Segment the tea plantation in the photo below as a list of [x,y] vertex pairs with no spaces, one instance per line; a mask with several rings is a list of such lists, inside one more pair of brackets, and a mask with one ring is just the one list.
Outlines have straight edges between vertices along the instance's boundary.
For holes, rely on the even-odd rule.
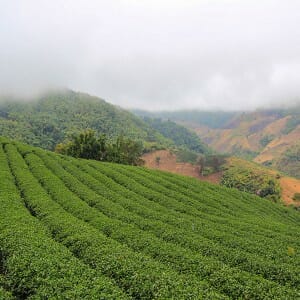
[[0,299],[300,299],[300,213],[261,198],[235,190],[198,181],[194,179],[143,168],[70,158],[1,138],[0,143]]

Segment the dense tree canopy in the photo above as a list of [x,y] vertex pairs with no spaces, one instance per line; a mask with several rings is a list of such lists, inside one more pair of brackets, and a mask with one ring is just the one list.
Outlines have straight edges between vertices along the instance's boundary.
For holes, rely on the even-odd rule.
[[133,114],[116,106],[112,105],[101,99],[87,94],[79,93],[68,90],[51,92],[26,101],[21,101],[21,99],[0,98],[0,135],[4,136],[46,149],[53,150],[57,144],[63,142],[74,134],[90,128],[97,132],[105,133],[109,139],[116,139],[119,135],[123,135],[131,139],[143,141],[148,146],[165,147],[172,144],[172,141],[165,138],[155,130]]
[[208,153],[209,151],[208,146],[203,143],[197,135],[197,134],[186,128],[172,121],[168,120],[169,121],[164,121],[158,118],[154,118],[144,117],[144,121],[153,128],[153,129],[157,131],[166,138],[172,140],[176,146],[191,151],[198,153]]
[[141,165],[143,161],[139,158],[142,155],[143,147],[142,143],[134,141],[121,135],[117,137],[116,141],[111,141],[103,134],[97,137],[94,131],[89,129],[77,135],[74,135],[70,141],[64,144],[58,144],[55,149],[56,152],[63,154],[69,155],[77,158],[81,158],[98,160],[132,165]]

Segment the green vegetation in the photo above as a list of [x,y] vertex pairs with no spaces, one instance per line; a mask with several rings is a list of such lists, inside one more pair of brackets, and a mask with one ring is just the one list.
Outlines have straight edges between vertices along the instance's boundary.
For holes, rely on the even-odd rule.
[[193,132],[183,126],[177,124],[169,120],[168,121],[164,121],[158,118],[152,119],[148,117],[144,117],[144,121],[151,127],[157,131],[164,136],[164,137],[173,141],[176,147],[197,153],[208,153],[209,151],[208,147],[203,143],[201,141],[199,137]]
[[286,151],[283,153],[275,164],[276,168],[277,168],[283,172],[284,172],[291,176],[298,178],[300,178],[300,143],[297,144],[291,147]]
[[160,163],[161,157],[157,156],[155,159],[157,165],[161,164]]
[[287,134],[294,130],[299,124],[300,126],[300,112],[297,112],[296,110],[296,114],[294,114],[287,120],[286,125],[282,132],[283,134]]
[[122,136],[118,137],[115,142],[109,141],[104,134],[97,138],[94,131],[90,130],[86,130],[78,135],[73,135],[72,140],[65,144],[57,144],[55,151],[58,153],[69,155],[78,158],[92,159],[96,160],[113,162],[118,163],[134,165],[141,165],[143,162],[141,158],[143,147],[142,143],[139,143],[129,139]]
[[177,161],[180,162],[195,164],[197,164],[199,158],[199,154],[196,153],[192,151],[185,149],[177,149],[173,152],[175,152]]
[[152,128],[157,131],[163,136],[167,139],[172,140],[174,144],[172,151],[176,152],[177,162],[183,162],[188,163],[197,164],[199,159],[200,155],[208,155],[211,151],[199,138],[196,134],[183,126],[169,120],[168,121],[164,121],[158,118],[153,119],[148,117],[144,117],[144,121]]
[[144,142],[147,149],[170,146],[172,142],[164,137],[140,119],[129,112],[106,102],[102,99],[81,93],[78,93],[68,90],[48,93],[31,100],[13,99],[0,99],[0,135],[6,136],[13,139],[25,142],[31,145],[53,150],[58,143],[64,142],[70,138],[75,134],[89,128],[100,134],[104,134],[110,139],[116,139],[118,136],[123,135],[131,139]]
[[[5,142],[0,146],[0,201],[1,205],[0,216],[0,233],[1,283],[19,299],[41,299],[45,298],[60,299],[114,299],[118,297],[126,299],[125,294],[109,279],[94,271],[74,256],[66,247],[52,239],[48,229],[35,218],[34,208],[29,206],[25,207],[24,203],[16,184],[12,171],[17,172],[22,165],[18,165],[19,154],[15,155],[15,148]],[[22,178],[18,178],[20,186],[28,184],[25,192],[31,194],[33,198],[42,196],[31,187],[30,178],[25,178],[26,172],[19,171]],[[6,157],[3,147],[8,151]],[[43,203],[44,199],[40,197],[39,201]],[[0,299],[10,299],[5,297]],[[4,293],[0,291],[0,295]]]
[[300,193],[295,193],[293,197],[294,200],[296,201],[300,201]]
[[278,180],[276,179],[276,175],[271,175],[270,172],[266,171],[260,166],[253,163],[242,160],[232,158],[230,162],[227,165],[222,177],[221,184],[231,188],[236,188],[241,191],[248,192],[271,200],[277,203],[280,199],[281,194],[280,187]]
[[266,147],[275,137],[274,135],[266,135],[262,137],[259,142],[262,147]]
[[215,154],[211,155],[201,156],[198,162],[200,166],[200,171],[202,176],[206,176],[213,173],[219,172],[224,169],[224,165],[226,162],[226,155],[219,155]]
[[232,152],[231,150],[232,155],[237,156],[243,158],[247,160],[251,160],[255,158],[259,153],[251,150],[242,148],[241,146],[236,146],[236,145],[232,147]]
[[5,293],[19,299],[222,299],[299,299],[300,236],[299,232],[300,216],[297,212],[253,195],[199,181],[195,179],[139,167],[81,159],[60,155],[2,138],[0,142],[0,298]]

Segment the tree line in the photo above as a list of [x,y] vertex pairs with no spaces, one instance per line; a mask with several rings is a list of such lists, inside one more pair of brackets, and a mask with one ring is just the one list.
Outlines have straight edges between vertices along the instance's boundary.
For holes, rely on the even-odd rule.
[[88,129],[76,135],[73,135],[70,141],[58,144],[55,149],[55,152],[79,158],[99,160],[100,161],[112,162],[130,165],[142,165],[144,161],[140,158],[143,151],[143,146],[141,142],[138,142],[120,135],[114,141],[110,140],[104,133],[97,137],[94,130]]

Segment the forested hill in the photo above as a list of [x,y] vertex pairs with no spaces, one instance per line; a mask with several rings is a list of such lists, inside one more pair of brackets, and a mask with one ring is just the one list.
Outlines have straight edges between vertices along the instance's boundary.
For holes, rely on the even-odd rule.
[[159,118],[154,118],[144,117],[143,120],[150,126],[161,134],[166,138],[171,139],[177,147],[181,147],[194,152],[199,153],[209,153],[210,151],[207,145],[203,143],[196,133],[190,130],[185,127],[174,122],[169,120],[165,121]]
[[4,98],[0,99],[0,135],[6,136],[36,146],[48,149],[53,149],[57,143],[62,142],[73,134],[88,128],[95,130],[98,133],[104,133],[109,137],[113,138],[119,135],[123,135],[132,139],[167,146],[174,143],[164,137],[140,119],[131,113],[125,110],[110,104],[99,98],[86,94],[74,92],[70,90],[62,90],[64,91],[51,92],[31,100],[12,99]]

